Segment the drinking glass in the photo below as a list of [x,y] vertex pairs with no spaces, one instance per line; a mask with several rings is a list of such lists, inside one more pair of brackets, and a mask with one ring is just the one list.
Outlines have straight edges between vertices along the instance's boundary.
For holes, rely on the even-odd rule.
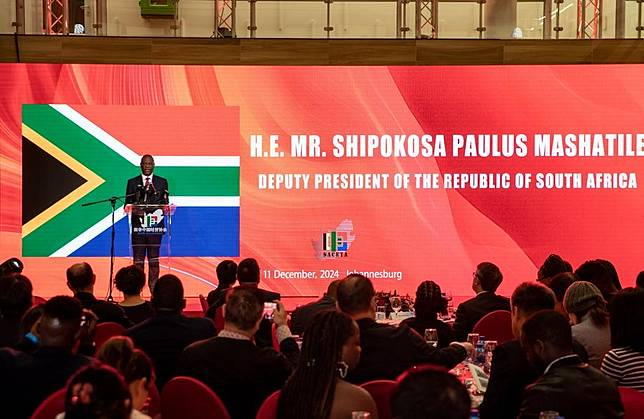
[[391,306],[392,309],[396,314],[401,310],[402,304],[401,300],[399,296],[393,296],[389,299]]
[[424,332],[424,336],[426,341],[430,346],[437,347],[438,342],[438,338],[437,329],[433,328],[426,328]]

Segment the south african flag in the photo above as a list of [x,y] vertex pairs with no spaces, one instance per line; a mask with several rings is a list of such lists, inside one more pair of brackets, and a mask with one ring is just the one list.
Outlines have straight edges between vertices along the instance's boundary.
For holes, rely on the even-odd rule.
[[[154,174],[166,178],[169,184],[170,202],[177,207],[172,219],[171,233],[164,236],[164,241],[170,240],[171,246],[162,245],[162,254],[169,250],[172,256],[239,256],[239,207],[240,203],[239,110],[235,107],[107,106],[57,105],[22,105],[23,160],[22,235],[22,256],[110,256],[111,205],[106,203],[82,207],[83,203],[124,195],[127,180],[140,174],[139,164],[142,154],[153,154],[156,165]],[[116,229],[116,256],[130,256],[129,224],[123,201],[118,201],[115,213]]]

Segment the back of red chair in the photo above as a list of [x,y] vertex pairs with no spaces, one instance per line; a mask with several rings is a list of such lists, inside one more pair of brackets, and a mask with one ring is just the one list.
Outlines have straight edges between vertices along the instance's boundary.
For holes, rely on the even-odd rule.
[[202,310],[203,310],[204,315],[205,315],[209,307],[207,300],[205,296],[201,294],[199,294],[199,298]]
[[624,387],[619,387],[619,390],[625,413],[624,419],[640,419],[644,418],[644,394],[639,392],[635,389]]
[[66,389],[64,388],[53,393],[42,402],[36,410],[31,416],[31,419],[54,419],[56,415],[60,413],[65,411],[65,403]]
[[373,398],[376,404],[379,419],[391,419],[392,417],[390,407],[390,401],[391,395],[396,385],[396,381],[386,380],[375,380],[362,384],[360,387],[364,388]]
[[512,332],[511,312],[504,310],[497,310],[489,313],[479,320],[474,326],[472,331],[486,338],[488,340],[496,340],[499,344],[514,339],[514,336]]
[[97,350],[110,338],[114,336],[123,336],[126,330],[125,327],[118,323],[112,322],[104,322],[96,325],[95,332],[94,340],[95,344]]
[[256,416],[256,419],[276,419],[279,399],[281,393],[280,389],[272,394],[264,401],[260,407]]
[[221,306],[216,309],[215,313],[214,322],[217,333],[224,329],[225,322],[224,317],[224,310],[223,306]]
[[161,415],[163,419],[185,419],[188,417],[192,419],[231,419],[224,404],[219,398],[211,389],[201,382],[193,378],[180,376],[172,379],[163,387],[161,401]]
[[32,306],[36,306],[37,305],[46,303],[47,300],[45,298],[38,296],[33,295],[35,296],[32,296]]

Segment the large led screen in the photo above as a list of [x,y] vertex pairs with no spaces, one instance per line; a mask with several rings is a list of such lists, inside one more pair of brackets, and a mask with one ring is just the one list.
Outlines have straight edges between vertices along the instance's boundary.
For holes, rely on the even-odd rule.
[[0,64],[0,223],[0,259],[20,256],[39,296],[66,293],[65,269],[76,261],[89,261],[98,276],[97,292],[107,289],[112,221],[110,198],[114,196],[115,269],[131,263],[130,217],[124,205],[127,179],[139,176],[141,155],[154,155],[156,175],[167,179],[172,214],[163,213],[169,228],[162,241],[161,270],[181,276],[188,295],[204,294],[216,284],[215,267],[223,259],[257,258],[262,268],[262,285],[288,296],[320,295],[330,281],[355,271],[370,276],[379,290],[413,294],[419,282],[430,278],[455,295],[468,295],[476,263],[489,260],[500,266],[505,278],[500,291],[507,295],[520,282],[535,279],[537,268],[550,253],[559,254],[576,266],[588,259],[606,258],[615,264],[624,285],[632,285],[644,258],[644,65],[571,66],[371,67],[307,67],[46,65]]

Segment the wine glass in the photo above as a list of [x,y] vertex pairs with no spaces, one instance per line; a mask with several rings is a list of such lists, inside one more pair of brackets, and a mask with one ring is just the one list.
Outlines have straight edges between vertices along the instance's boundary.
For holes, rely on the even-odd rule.
[[396,317],[398,316],[398,312],[401,310],[402,306],[402,302],[400,297],[398,296],[391,296],[389,299],[392,310],[396,313]]
[[433,328],[426,328],[424,332],[424,336],[426,341],[429,345],[433,347],[437,347],[438,342],[438,338],[437,329]]

